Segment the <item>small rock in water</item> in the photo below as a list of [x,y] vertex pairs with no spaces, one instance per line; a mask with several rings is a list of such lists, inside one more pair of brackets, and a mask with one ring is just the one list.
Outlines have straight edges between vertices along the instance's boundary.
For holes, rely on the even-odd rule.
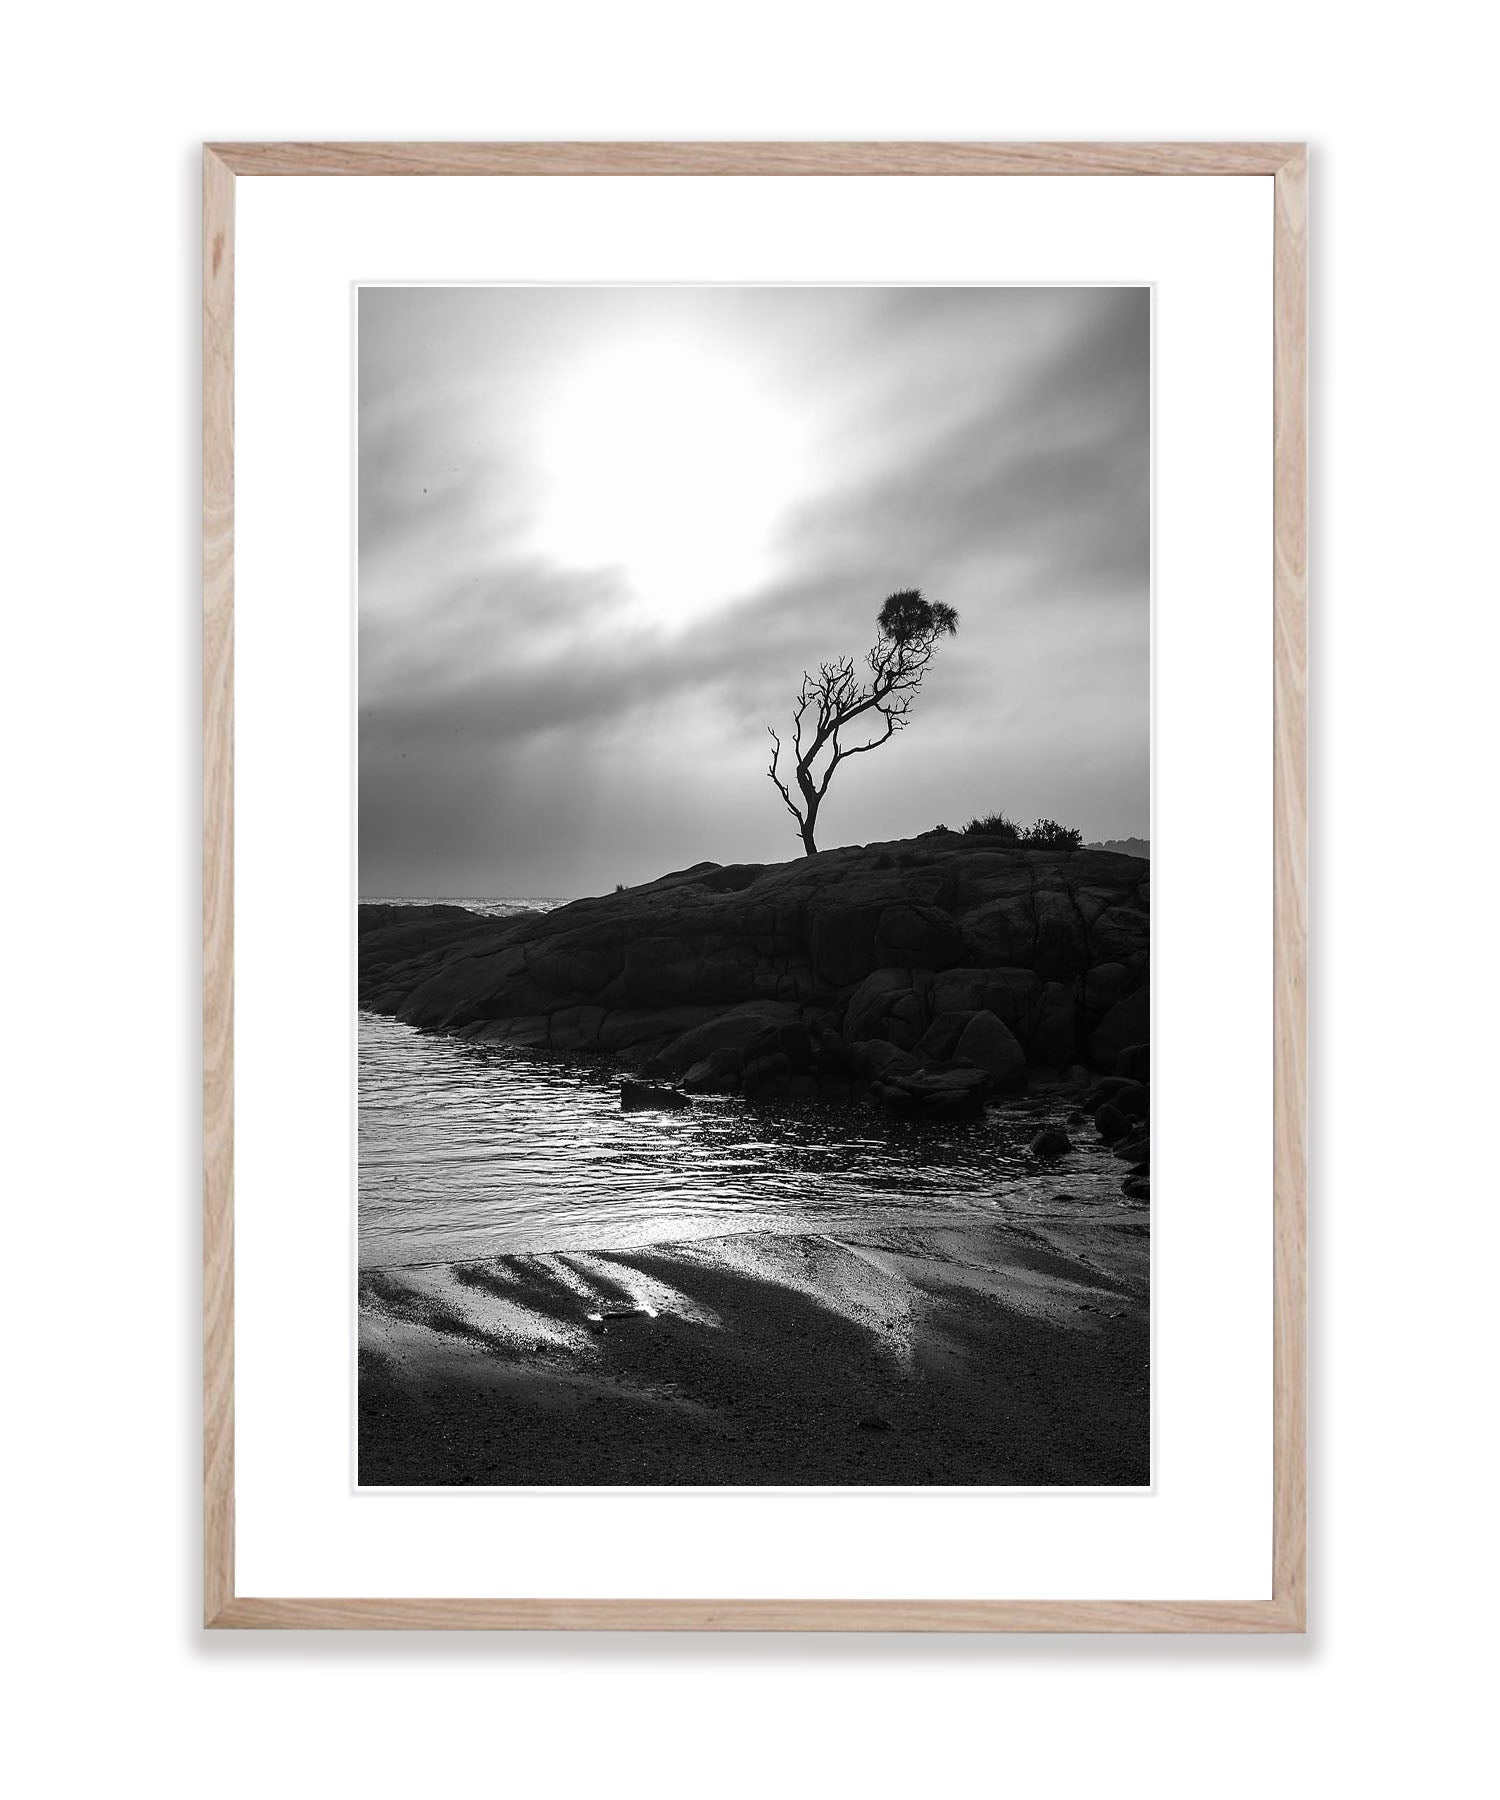
[[888,1431],[893,1429],[891,1422],[880,1415],[871,1414],[860,1418],[857,1422],[858,1428],[873,1431]]
[[627,1080],[622,1083],[620,1093],[622,1110],[687,1110],[693,1104],[688,1097],[674,1089],[641,1082]]
[[1037,1157],[1054,1158],[1068,1153],[1074,1148],[1066,1132],[1056,1129],[1045,1129],[1032,1140],[1029,1146],[1030,1152]]
[[1131,1199],[1148,1199],[1150,1192],[1149,1176],[1132,1174],[1121,1183],[1121,1192]]
[[1111,1146],[1113,1154],[1129,1162],[1149,1163],[1150,1133],[1144,1130],[1137,1130],[1127,1137],[1117,1142]]
[[1143,1085],[1135,1083],[1121,1083],[1108,1098],[1110,1104],[1132,1121],[1143,1122],[1149,1118],[1149,1090]]
[[1101,1137],[1107,1142],[1119,1141],[1129,1135],[1131,1128],[1131,1121],[1111,1103],[1106,1102],[1099,1107],[1094,1118],[1095,1126]]
[[944,1118],[981,1111],[993,1085],[993,1078],[987,1071],[973,1067],[955,1065],[944,1069],[921,1069],[910,1072],[893,1072],[872,1082],[872,1091],[876,1099],[893,1111],[919,1118]]

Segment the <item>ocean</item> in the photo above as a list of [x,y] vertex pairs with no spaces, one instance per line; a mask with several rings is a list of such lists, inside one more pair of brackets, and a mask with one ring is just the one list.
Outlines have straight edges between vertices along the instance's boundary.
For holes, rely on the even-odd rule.
[[[687,1113],[622,1112],[616,1067],[590,1058],[555,1059],[418,1031],[385,1017],[361,1012],[359,1023],[359,1260],[363,1270],[390,1269],[524,1253],[641,1247],[743,1231],[824,1232],[872,1224],[914,1224],[974,1217],[1030,1223],[1120,1212],[1122,1166],[1088,1129],[1073,1132],[1076,1150],[1060,1164],[1038,1163],[1025,1147],[1044,1123],[1063,1123],[1070,1103],[1065,1096],[1041,1106],[994,1108],[978,1119],[932,1128],[867,1109],[806,1100],[753,1105],[737,1097],[701,1096]],[[451,902],[492,917],[564,904],[556,899],[458,899]]]

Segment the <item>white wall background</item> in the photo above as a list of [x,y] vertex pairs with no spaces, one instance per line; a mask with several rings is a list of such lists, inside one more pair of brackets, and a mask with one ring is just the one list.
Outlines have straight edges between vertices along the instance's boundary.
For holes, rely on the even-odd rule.
[[[1485,1605],[1493,1605],[1494,948],[1489,938],[1495,747],[1495,422],[1493,61],[1478,8],[1438,0],[1417,12],[1314,0],[1294,13],[1076,1],[1069,8],[841,3],[337,6],[266,0],[254,9],[90,5],[28,13],[10,30],[5,81],[4,554],[3,765],[7,778],[3,1030],[8,1262],[3,1304],[11,1753],[31,1760],[19,1791],[70,1796],[129,1784],[161,1795],[444,1791],[864,1794],[1014,1791],[1167,1796],[1468,1791],[1488,1763]],[[203,1637],[197,1620],[197,142],[206,137],[567,137],[1309,137],[1315,152],[1315,972],[1313,1630],[1304,1641]]]

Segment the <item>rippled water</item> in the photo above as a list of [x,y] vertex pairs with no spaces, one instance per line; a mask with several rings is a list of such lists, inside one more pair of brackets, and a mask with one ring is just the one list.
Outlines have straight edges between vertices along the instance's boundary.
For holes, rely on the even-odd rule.
[[549,911],[568,902],[560,897],[499,898],[440,896],[426,896],[421,898],[364,896],[361,903],[380,905],[413,906],[456,905],[487,917],[505,917],[527,910]]
[[1025,1149],[1043,1119],[1035,1110],[993,1109],[980,1119],[934,1126],[889,1119],[876,1109],[798,1101],[753,1105],[731,1097],[700,1097],[688,1113],[621,1112],[617,1073],[596,1062],[544,1060],[504,1047],[426,1034],[384,1017],[362,1014],[359,1023],[359,1225],[361,1265],[368,1270],[553,1249],[628,1248],[743,1230],[819,1230],[965,1214],[1037,1220],[1090,1208],[1117,1210],[1123,1168],[1087,1130],[1074,1134],[1079,1150],[1055,1164],[1038,1163]]

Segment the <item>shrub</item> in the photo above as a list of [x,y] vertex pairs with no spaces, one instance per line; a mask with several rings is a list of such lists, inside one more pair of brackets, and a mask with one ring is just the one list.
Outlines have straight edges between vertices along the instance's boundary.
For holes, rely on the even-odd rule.
[[998,838],[1005,842],[1061,849],[1076,849],[1083,843],[1080,829],[1066,827],[1053,819],[1040,819],[1028,827],[1019,826],[1000,812],[983,817],[971,819],[963,829],[965,834]]
[[1047,847],[1073,849],[1081,846],[1082,838],[1081,830],[1066,827],[1051,819],[1040,819],[1022,833],[1022,841]]
[[971,819],[963,828],[964,834],[997,837],[1009,842],[1020,842],[1022,838],[1021,828],[1003,814],[998,813]]

